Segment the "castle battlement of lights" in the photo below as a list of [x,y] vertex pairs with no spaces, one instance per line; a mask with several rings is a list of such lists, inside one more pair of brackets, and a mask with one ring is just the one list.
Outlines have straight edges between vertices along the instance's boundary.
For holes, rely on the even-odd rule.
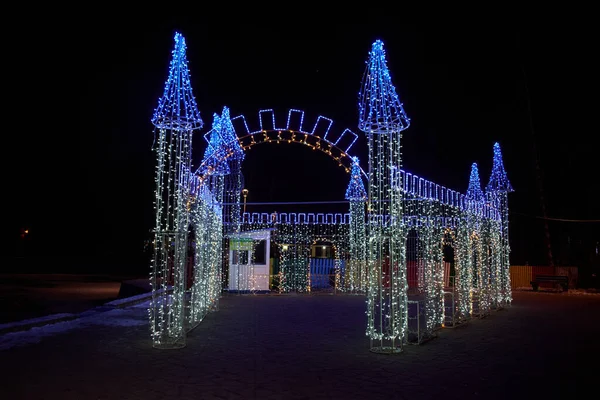
[[[223,293],[309,293],[328,289],[337,294],[364,296],[367,321],[365,332],[373,353],[399,353],[407,343],[422,343],[434,337],[439,329],[456,326],[510,305],[512,300],[509,270],[508,195],[513,190],[505,172],[499,143],[493,144],[493,165],[488,184],[482,189],[477,163],[473,163],[467,191],[463,194],[402,170],[401,138],[410,123],[392,81],[382,40],[372,43],[359,92],[358,128],[368,141],[368,160],[362,165],[351,153],[359,135],[348,129],[336,133],[331,119],[321,116],[312,121],[300,110],[292,109],[276,118],[274,110],[258,110],[257,125],[242,115],[232,117],[227,107],[213,117],[211,129],[204,133],[207,142],[201,165],[192,168],[192,135],[205,128],[192,91],[184,37],[177,32],[166,85],[151,120],[156,134],[155,219],[150,278],[152,297],[149,314],[153,347],[167,349],[185,347],[187,333],[199,325],[207,314],[218,310]],[[345,198],[349,207],[347,213],[246,213],[243,207],[244,192],[242,170],[246,150],[261,143],[293,143],[326,153],[349,174]]]

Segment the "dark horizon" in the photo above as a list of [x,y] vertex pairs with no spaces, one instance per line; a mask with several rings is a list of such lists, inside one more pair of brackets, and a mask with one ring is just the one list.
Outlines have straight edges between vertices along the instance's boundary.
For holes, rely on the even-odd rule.
[[[194,137],[194,163],[197,167],[204,150],[204,134],[210,129],[213,114],[228,106],[233,117],[242,113],[249,121],[262,109],[275,109],[280,117],[291,108],[303,110],[311,120],[320,115],[333,119],[333,130],[351,129],[360,136],[351,154],[359,156],[364,169],[367,161],[364,136],[357,128],[357,95],[368,53],[375,38],[383,40],[392,79],[412,125],[403,135],[403,168],[436,183],[464,193],[467,188],[471,163],[478,162],[483,187],[487,184],[491,168],[493,143],[500,142],[507,174],[516,192],[509,196],[510,215],[511,264],[547,265],[543,215],[536,177],[535,147],[539,155],[547,214],[556,264],[585,263],[578,245],[590,252],[600,239],[599,214],[595,194],[598,190],[594,140],[586,120],[592,105],[583,101],[587,83],[585,31],[571,31],[545,23],[454,22],[413,23],[385,29],[372,26],[327,26],[307,32],[235,25],[224,30],[192,23],[113,20],[108,33],[91,24],[77,32],[85,45],[65,48],[58,46],[68,35],[40,36],[27,52],[33,63],[35,93],[47,97],[42,115],[50,128],[17,137],[21,163],[9,166],[15,194],[7,232],[8,256],[22,256],[20,229],[30,229],[27,256],[84,258],[83,269],[116,268],[143,273],[150,267],[142,248],[152,226],[152,194],[154,187],[153,125],[149,122],[163,89],[176,31],[184,34],[195,97],[205,126]],[[341,201],[349,178],[325,155],[290,145],[278,149],[266,144],[249,150],[243,169],[250,202]],[[58,119],[76,113],[79,117],[68,119],[76,139],[64,139]],[[70,69],[48,62],[64,52]],[[62,269],[57,261],[47,272]]]

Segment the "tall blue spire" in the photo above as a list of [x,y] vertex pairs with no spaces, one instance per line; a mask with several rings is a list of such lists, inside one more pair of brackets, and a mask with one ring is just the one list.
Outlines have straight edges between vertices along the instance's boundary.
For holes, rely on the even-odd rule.
[[353,157],[354,162],[352,166],[351,173],[351,178],[346,190],[345,197],[346,200],[355,201],[367,201],[367,194],[363,183],[361,170],[359,165],[359,161],[357,157]]
[[202,172],[205,173],[209,172],[214,175],[226,175],[230,173],[230,171],[226,157],[227,150],[226,150],[224,142],[222,138],[222,128],[221,119],[218,114],[214,113],[213,116],[213,122],[212,129],[209,133],[208,145],[205,151],[202,163]]
[[493,157],[493,164],[492,171],[489,182],[486,188],[487,192],[497,191],[498,192],[513,192],[514,190],[511,185],[509,181],[504,167],[502,155],[499,143],[495,142],[493,149],[494,154]]
[[172,54],[168,78],[165,84],[164,94],[160,99],[151,121],[156,127],[164,129],[181,130],[192,130],[202,128],[203,124],[192,90],[186,54],[186,43],[184,38],[180,33],[176,33],[174,38],[175,44]]
[[359,122],[358,126],[364,133],[383,133],[391,131],[399,132],[409,127],[410,121],[404,110],[392,81],[387,64],[382,40],[376,40],[373,44],[369,56],[366,69],[359,94]]
[[481,188],[481,183],[477,163],[473,163],[471,169],[469,184],[466,194],[467,199],[470,200],[480,201],[484,201],[484,194]]

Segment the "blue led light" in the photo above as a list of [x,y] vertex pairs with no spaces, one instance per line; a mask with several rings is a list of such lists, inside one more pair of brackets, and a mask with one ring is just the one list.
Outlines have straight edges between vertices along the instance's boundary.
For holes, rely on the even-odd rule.
[[228,107],[224,107],[220,119],[220,128],[221,130],[220,135],[222,140],[225,144],[228,150],[232,151],[234,153],[233,157],[238,159],[243,160],[246,154],[240,144],[234,128],[230,117],[230,113]]
[[160,99],[157,107],[154,112],[151,122],[157,127],[162,129],[183,130],[193,130],[202,128],[203,124],[192,90],[186,54],[186,45],[184,37],[180,33],[176,33],[174,38],[175,42],[175,46],[172,55],[168,78],[165,84],[164,94]]
[[382,40],[378,40],[373,43],[369,56],[366,69],[359,94],[359,129],[366,133],[387,133],[391,131],[399,132],[408,128],[410,124],[410,120],[405,112],[397,94],[390,75],[385,56],[385,52]]
[[493,149],[494,154],[493,157],[493,163],[492,172],[490,176],[490,179],[486,188],[487,192],[497,191],[498,192],[513,192],[514,190],[511,185],[509,181],[504,167],[502,155],[499,143],[495,142]]
[[213,116],[213,123],[211,131],[209,132],[208,145],[205,151],[203,159],[201,164],[203,173],[208,173],[214,175],[226,175],[230,173],[229,166],[226,159],[227,153],[227,149],[222,136],[222,129],[221,118],[216,112]]
[[484,194],[481,188],[480,178],[477,163],[473,163],[471,169],[469,184],[466,194],[467,200],[474,201],[484,201]]
[[362,177],[363,173],[360,167],[358,158],[353,156],[353,162],[351,172],[351,178],[346,191],[345,196],[345,200],[358,201],[366,201],[367,195],[363,182]]

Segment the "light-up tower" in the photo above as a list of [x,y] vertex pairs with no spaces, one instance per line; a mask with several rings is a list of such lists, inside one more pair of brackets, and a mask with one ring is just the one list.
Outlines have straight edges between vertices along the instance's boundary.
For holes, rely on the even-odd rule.
[[489,200],[493,201],[500,213],[501,228],[500,232],[500,264],[499,279],[501,296],[499,300],[500,305],[509,305],[512,301],[512,294],[510,278],[510,265],[509,256],[510,252],[508,222],[508,217],[509,213],[508,206],[508,193],[515,191],[509,181],[504,167],[502,155],[499,143],[496,142],[493,147],[493,164],[489,182],[486,188],[486,194]]
[[201,129],[203,125],[192,90],[186,55],[186,45],[184,37],[177,32],[174,38],[175,42],[168,76],[163,93],[154,112],[151,122],[155,127],[157,160],[155,178],[155,203],[154,253],[151,261],[152,269],[150,276],[152,299],[149,311],[151,333],[154,347],[161,348],[179,348],[185,346],[184,315],[184,298],[186,282],[187,242],[190,219],[189,204],[190,198],[192,135],[193,131]]
[[[481,240],[482,220],[480,213],[484,203],[484,194],[481,188],[481,182],[477,163],[472,163],[467,190],[465,196],[466,208],[457,233],[462,251],[458,258],[457,278],[457,287],[460,316],[470,318],[474,312],[478,312],[479,305],[485,272],[482,267],[482,245]],[[473,308],[475,302],[477,309]]]
[[243,161],[245,157],[245,153],[239,142],[231,120],[229,108],[224,106],[220,118],[221,138],[223,145],[223,149],[227,154],[227,162],[229,166],[229,173],[224,177],[223,186],[223,212],[224,222],[223,227],[224,233],[221,246],[224,252],[222,256],[222,273],[225,280],[229,275],[229,237],[233,234],[240,233],[241,227],[241,218],[242,214],[241,199],[244,182],[241,169]]
[[[197,236],[200,232],[203,237],[198,236],[196,246],[196,259],[195,266],[197,270],[203,271],[201,276],[196,277],[192,293],[192,312],[190,316],[194,319],[189,322],[196,323],[206,311],[216,311],[219,305],[218,300],[220,296],[222,287],[222,263],[223,223],[222,219],[224,192],[224,179],[230,172],[227,160],[228,152],[223,139],[223,120],[216,112],[213,116],[212,128],[208,133],[208,144],[203,157],[199,171],[205,178],[201,187],[209,192],[213,208],[218,211],[220,219],[209,218],[198,215],[198,221],[202,221],[203,225],[196,228]],[[200,212],[205,213],[209,209],[205,209]],[[201,205],[203,201],[196,204]]]
[[377,40],[372,45],[359,94],[359,120],[358,127],[367,135],[369,153],[368,176],[368,239],[367,256],[369,273],[367,299],[367,310],[368,320],[366,333],[370,340],[372,352],[393,353],[400,352],[406,335],[407,325],[407,286],[405,253],[406,229],[403,221],[402,194],[399,170],[401,166],[401,132],[409,126],[410,120],[405,113],[394,86],[388,69],[382,40]]
[[353,157],[353,163],[350,175],[351,177],[345,195],[345,199],[349,201],[349,249],[350,255],[349,264],[346,273],[346,285],[348,290],[353,293],[357,292],[362,293],[366,292],[367,286],[366,251],[367,246],[366,239],[365,203],[367,200],[367,193],[364,186],[362,176],[362,171],[357,157]]
[[224,149],[228,154],[229,174],[225,177],[224,184],[224,204],[223,213],[227,219],[227,223],[225,226],[226,234],[233,233],[239,233],[241,220],[241,199],[243,187],[243,177],[241,171],[243,161],[245,157],[245,153],[239,142],[232,123],[228,107],[224,107],[220,117],[221,133]]

